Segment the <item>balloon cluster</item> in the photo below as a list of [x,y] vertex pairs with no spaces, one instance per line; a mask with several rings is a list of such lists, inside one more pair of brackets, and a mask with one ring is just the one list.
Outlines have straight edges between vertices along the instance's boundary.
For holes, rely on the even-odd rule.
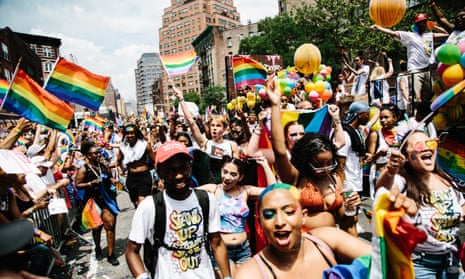
[[[240,109],[243,110],[245,105],[250,110],[254,109],[256,105],[260,103],[261,102],[261,98],[257,93],[257,92],[250,91],[245,94],[245,96],[239,96],[236,98],[231,100],[226,106],[229,111],[236,110]],[[262,92],[266,97],[266,92],[263,90],[265,90],[262,85],[256,85],[255,87],[258,92]]]
[[[440,79],[436,80],[433,85],[433,91],[435,95],[433,101],[445,91],[465,79],[465,40],[461,40],[456,44],[447,43],[443,45],[436,50],[436,57],[439,62],[437,69]],[[444,104],[439,104],[443,106],[439,109],[439,113],[432,119],[438,129],[444,128],[448,121],[455,121],[463,119],[464,113],[462,107],[465,102],[465,94],[457,94],[458,96]]]

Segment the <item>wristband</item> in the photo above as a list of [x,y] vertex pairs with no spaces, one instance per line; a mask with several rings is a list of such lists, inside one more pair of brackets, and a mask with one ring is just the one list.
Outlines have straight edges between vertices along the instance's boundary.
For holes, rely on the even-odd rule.
[[148,273],[146,272],[144,272],[140,274],[135,278],[138,279],[150,279],[150,277]]
[[18,129],[20,128],[15,127],[14,129],[13,127],[13,131],[18,135],[21,135],[22,134],[22,130]]
[[223,279],[232,279],[232,277],[230,276],[226,276],[228,277],[223,277]]

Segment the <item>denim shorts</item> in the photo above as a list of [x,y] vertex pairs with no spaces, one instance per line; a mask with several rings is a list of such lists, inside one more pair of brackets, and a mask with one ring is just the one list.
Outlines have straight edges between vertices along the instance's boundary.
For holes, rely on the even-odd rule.
[[[231,245],[227,244],[226,245],[227,248],[229,261],[236,264],[242,264],[246,262],[247,260],[251,258],[251,252],[249,242],[250,241],[246,240],[245,241],[239,244],[235,244]],[[219,267],[213,255],[213,253],[212,252],[210,256],[214,268],[219,270]]]
[[443,279],[453,279],[462,278],[462,274],[460,272],[460,262],[458,258],[451,253],[444,254],[440,255],[431,254],[420,252],[414,252],[412,255],[412,259],[414,267],[416,279],[428,279],[432,278]]

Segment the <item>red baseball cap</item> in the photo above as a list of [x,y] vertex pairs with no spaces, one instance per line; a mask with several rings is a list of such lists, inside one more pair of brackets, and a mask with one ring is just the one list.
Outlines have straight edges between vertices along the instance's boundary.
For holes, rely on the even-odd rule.
[[166,161],[172,157],[176,155],[181,154],[185,156],[189,159],[192,160],[194,159],[190,154],[186,146],[183,144],[179,142],[175,141],[168,141],[161,145],[156,149],[155,166]]
[[427,20],[427,15],[424,13],[420,13],[416,15],[414,19],[414,22],[417,23],[421,21]]

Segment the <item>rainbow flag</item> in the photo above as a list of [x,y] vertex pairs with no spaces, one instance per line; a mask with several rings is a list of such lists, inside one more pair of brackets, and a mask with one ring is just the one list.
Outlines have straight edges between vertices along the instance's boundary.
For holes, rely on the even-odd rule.
[[103,101],[110,78],[92,73],[81,67],[60,57],[53,71],[50,76],[45,88],[47,90],[59,98],[66,101],[79,104],[92,110],[97,111]]
[[74,108],[48,92],[39,85],[21,69],[19,69],[13,81],[8,95],[3,103],[3,108],[9,111],[17,114],[31,121],[62,131],[66,130],[73,116]]
[[0,79],[0,105],[3,100],[9,88],[9,83],[8,81],[4,79]]
[[196,62],[197,58],[196,52],[192,50],[188,51],[180,52],[179,53],[168,55],[161,55],[160,57],[163,64],[169,76],[185,74],[185,73],[189,72],[194,63]]
[[267,71],[265,67],[259,62],[253,59],[240,56],[236,56],[238,57],[233,57],[233,69],[235,85],[236,89],[244,87],[248,85],[255,85],[260,84],[264,86],[267,75]]
[[65,131],[62,132],[67,136],[69,141],[68,146],[71,145],[75,145],[76,143],[75,137],[74,136],[71,130],[69,129],[68,129]]
[[287,123],[291,121],[296,121],[301,124],[305,127],[305,133],[315,132],[323,134],[327,136],[330,135],[332,119],[328,112],[328,104],[319,109],[310,111],[282,111],[282,117],[281,117],[283,129]]
[[373,249],[370,274],[369,278],[378,279],[411,279],[415,278],[413,265],[411,255],[416,245],[426,240],[426,234],[412,224],[407,222],[403,219],[404,213],[404,209],[393,210],[389,199],[390,193],[384,188],[380,188],[376,194],[374,204],[374,225],[372,245]]
[[459,142],[463,140],[463,134],[460,133],[464,130],[456,130],[451,130],[446,138],[439,144],[438,151],[438,163],[443,170],[444,170],[458,181],[457,185],[461,191],[465,190],[463,185],[465,185],[465,144]]
[[84,120],[84,127],[89,129],[101,132],[103,131],[103,124],[100,120],[95,117],[89,116],[87,116]]

